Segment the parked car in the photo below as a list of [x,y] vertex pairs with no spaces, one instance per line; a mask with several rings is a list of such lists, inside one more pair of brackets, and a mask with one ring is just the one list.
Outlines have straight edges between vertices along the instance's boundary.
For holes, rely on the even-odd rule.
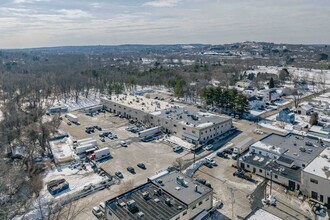
[[135,174],[135,169],[132,167],[127,167],[127,169],[130,173]]
[[142,169],[146,169],[146,168],[145,164],[141,163],[138,163],[137,166]]
[[102,128],[99,126],[94,126],[94,128],[100,131],[102,131]]
[[101,202],[99,205],[100,208],[103,213],[105,212],[105,202]]
[[230,154],[230,156],[233,152],[233,148],[226,148],[223,152],[227,154]]
[[207,162],[204,162],[204,165],[209,168],[213,168],[213,165],[209,162],[205,161]]
[[228,156],[226,153],[222,152],[217,152],[217,156],[222,158],[226,158],[227,160]]
[[177,146],[173,148],[174,153],[175,152],[179,152],[183,151],[183,147],[181,146]]
[[114,139],[117,139],[118,137],[115,133],[113,136]]
[[217,166],[216,162],[212,159],[208,158],[205,158],[206,162],[210,163],[211,164],[213,165],[211,166]]
[[122,179],[123,178],[123,174],[119,171],[115,172],[115,174],[117,177]]
[[120,144],[122,147],[127,147],[127,143],[125,141],[121,141]]
[[246,179],[248,180],[252,178],[252,175],[249,173],[248,173],[243,170],[238,170],[234,172],[233,175],[234,176],[240,177],[241,178]]
[[213,149],[213,145],[211,144],[208,145],[203,149],[209,151]]
[[205,183],[206,185],[206,180],[201,178],[195,178],[195,182],[196,181],[204,185]]
[[103,214],[102,211],[99,206],[95,206],[94,208],[93,206],[92,213],[98,218],[100,218],[102,215]]
[[68,120],[67,125],[71,126],[73,124],[69,121]]
[[105,142],[105,138],[103,137],[101,137],[100,140],[101,142]]

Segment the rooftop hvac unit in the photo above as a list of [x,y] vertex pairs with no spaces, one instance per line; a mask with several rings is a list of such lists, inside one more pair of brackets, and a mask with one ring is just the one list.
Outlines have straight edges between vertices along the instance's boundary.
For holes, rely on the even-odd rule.
[[143,192],[142,195],[144,199],[148,199],[149,197],[149,192]]
[[154,201],[155,202],[157,203],[161,201],[157,198],[155,198]]
[[137,215],[140,219],[141,218],[144,216],[144,213],[142,212],[138,212]]

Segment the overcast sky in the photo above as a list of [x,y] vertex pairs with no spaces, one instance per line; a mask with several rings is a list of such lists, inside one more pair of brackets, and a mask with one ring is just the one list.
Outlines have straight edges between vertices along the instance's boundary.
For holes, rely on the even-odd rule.
[[13,48],[76,45],[106,45],[129,44],[152,44],[203,43],[218,44],[249,41],[262,41],[282,43],[330,44],[330,0],[324,0],[70,0],[0,0],[0,48]]

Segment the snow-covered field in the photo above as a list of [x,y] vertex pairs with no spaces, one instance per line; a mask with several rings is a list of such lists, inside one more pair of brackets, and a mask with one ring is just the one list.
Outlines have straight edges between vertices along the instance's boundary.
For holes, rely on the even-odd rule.
[[[289,67],[285,67],[289,72],[290,73],[297,77],[311,81],[318,82],[324,82],[330,86],[330,70],[311,69],[303,68]],[[283,67],[269,66],[257,66],[255,69],[246,71],[247,74],[252,73],[267,73],[274,74],[278,75],[279,71],[283,69]]]

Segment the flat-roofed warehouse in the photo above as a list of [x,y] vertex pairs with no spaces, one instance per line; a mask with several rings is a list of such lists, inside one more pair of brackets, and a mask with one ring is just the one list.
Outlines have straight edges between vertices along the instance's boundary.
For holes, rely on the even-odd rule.
[[118,114],[120,114],[129,119],[133,119],[152,126],[161,126],[166,133],[172,134],[192,143],[200,143],[212,139],[229,131],[232,127],[232,119],[209,113],[189,110],[181,106],[174,105],[163,101],[149,99],[141,96],[123,95],[118,96],[112,96],[111,99],[103,98],[102,103],[108,111]]
[[213,189],[201,184],[182,174],[177,172],[174,172],[165,174],[152,179],[148,179],[147,183],[140,186],[106,202],[106,219],[111,220],[132,219],[159,219],[170,220],[182,219],[186,220],[191,219],[203,211],[211,209],[213,205]]
[[272,179],[273,181],[286,186],[291,190],[302,190],[303,188],[302,173],[303,169],[309,165],[316,157],[318,157],[328,144],[323,142],[316,138],[294,134],[291,133],[286,135],[271,134],[254,143],[249,146],[249,152],[241,156],[238,160],[239,167],[268,179]]

